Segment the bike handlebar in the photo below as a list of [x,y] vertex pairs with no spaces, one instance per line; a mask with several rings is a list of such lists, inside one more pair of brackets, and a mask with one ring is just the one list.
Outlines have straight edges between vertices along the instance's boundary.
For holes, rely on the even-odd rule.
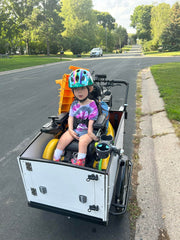
[[127,101],[129,89],[129,83],[123,80],[108,80],[104,78],[102,80],[102,76],[99,80],[97,77],[94,81],[96,84],[96,82],[99,83],[106,83],[105,87],[106,86],[109,87],[118,86],[118,85],[121,86],[122,84],[126,86],[126,90],[125,97],[124,105],[126,105],[125,108],[127,105]]

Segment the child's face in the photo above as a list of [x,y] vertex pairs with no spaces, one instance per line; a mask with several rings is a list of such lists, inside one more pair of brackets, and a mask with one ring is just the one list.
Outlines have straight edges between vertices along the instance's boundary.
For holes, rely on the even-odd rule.
[[76,97],[80,100],[81,100],[85,99],[88,95],[88,91],[87,87],[77,87],[79,88],[74,88],[74,93],[75,97]]

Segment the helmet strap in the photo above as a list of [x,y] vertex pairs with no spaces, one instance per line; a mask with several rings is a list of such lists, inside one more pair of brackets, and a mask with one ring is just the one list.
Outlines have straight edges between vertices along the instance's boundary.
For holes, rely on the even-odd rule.
[[85,100],[89,97],[88,96],[86,97],[85,98],[81,100],[77,98],[78,101],[82,103],[85,101],[87,101]]

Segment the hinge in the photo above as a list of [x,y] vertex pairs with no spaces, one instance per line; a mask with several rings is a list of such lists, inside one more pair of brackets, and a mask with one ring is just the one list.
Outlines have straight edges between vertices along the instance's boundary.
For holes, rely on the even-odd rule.
[[88,182],[91,180],[97,181],[98,179],[98,175],[97,175],[92,174],[87,176],[89,177],[85,180]]
[[26,162],[25,165],[26,163],[26,168],[28,171],[32,171],[32,166],[30,162]]
[[37,196],[37,190],[35,188],[31,188],[31,191],[32,195]]

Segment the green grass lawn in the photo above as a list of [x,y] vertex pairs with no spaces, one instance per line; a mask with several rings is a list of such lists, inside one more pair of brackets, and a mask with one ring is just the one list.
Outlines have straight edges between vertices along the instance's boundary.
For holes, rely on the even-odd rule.
[[155,65],[151,67],[151,71],[154,77],[159,89],[161,97],[162,97],[165,103],[165,108],[169,119],[172,120],[180,121],[180,62],[176,63],[167,63],[163,64]]
[[[0,56],[0,72],[3,71],[5,71],[17,69],[39,65],[58,62],[63,61],[67,61],[71,59],[72,58],[79,58],[77,55],[73,55],[73,53],[69,51],[66,51],[62,56],[58,55],[50,55],[50,57],[44,56],[45,55],[41,56],[37,55],[38,56],[20,55],[15,55],[7,57],[5,56]],[[81,55],[82,58],[91,56],[90,55],[90,53],[82,54]],[[127,47],[123,49],[129,51],[130,50],[131,46],[126,46]]]
[[144,55],[147,55],[150,56],[148,55],[153,56],[180,56],[180,51],[172,52],[163,52],[155,51],[151,51],[149,52],[144,52],[143,51]]
[[57,62],[63,61],[66,59],[62,59],[59,57],[55,57],[37,56],[16,56],[18,55],[7,58],[0,58],[0,71],[4,71],[16,69],[27,67],[28,67],[45,64]]

